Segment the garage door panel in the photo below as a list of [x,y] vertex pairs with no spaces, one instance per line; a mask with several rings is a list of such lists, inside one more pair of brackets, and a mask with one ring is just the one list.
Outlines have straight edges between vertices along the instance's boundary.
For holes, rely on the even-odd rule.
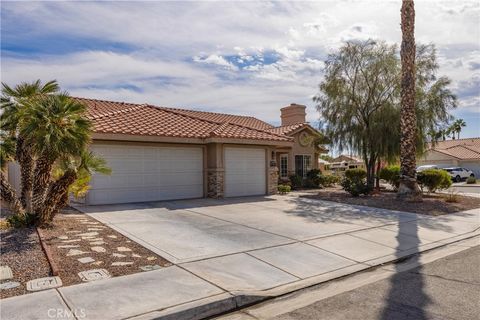
[[260,148],[225,148],[225,193],[226,197],[256,195],[261,195],[266,193],[266,158],[265,150]]
[[93,145],[92,150],[95,154],[100,155],[106,159],[108,164],[112,169],[112,175],[94,175],[91,182],[91,188],[87,198],[88,204],[101,204],[135,202],[193,198],[203,197],[203,148],[136,146],[111,146]]

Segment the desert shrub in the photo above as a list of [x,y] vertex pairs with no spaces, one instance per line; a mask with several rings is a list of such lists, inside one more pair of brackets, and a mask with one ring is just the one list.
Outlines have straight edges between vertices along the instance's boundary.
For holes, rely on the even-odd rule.
[[448,192],[445,198],[445,201],[449,203],[458,203],[459,201],[459,197],[457,192],[451,191],[449,192]]
[[293,175],[289,177],[292,190],[293,188],[294,190],[302,187],[303,178],[301,176],[297,175]]
[[0,230],[6,230],[10,228],[11,227],[9,222],[5,219],[1,219],[0,222]]
[[9,226],[16,228],[22,228],[22,227],[34,225],[37,221],[38,220],[36,215],[29,213],[24,214],[26,215],[14,215],[10,216],[6,219]]
[[396,190],[397,190],[399,186],[400,176],[400,167],[398,166],[391,166],[383,168],[382,168],[379,173],[379,178],[386,181],[388,183]]
[[304,186],[308,188],[317,188],[320,186],[321,180],[321,171],[318,169],[312,169],[307,172],[305,181],[304,182]]
[[278,185],[278,192],[281,194],[285,194],[291,191],[291,187],[288,185],[280,184],[282,185]]
[[323,187],[330,187],[340,182],[340,177],[332,175],[321,175],[320,178],[320,185]]
[[474,177],[468,177],[466,181],[467,184],[476,184],[476,178]]
[[366,177],[367,175],[365,170],[361,169],[349,169],[345,171],[345,176],[341,183],[342,188],[353,196],[356,197],[362,194],[367,194],[371,191],[366,181]]
[[447,189],[451,186],[452,182],[450,175],[445,170],[437,169],[429,169],[421,172],[417,174],[417,180],[422,190],[425,188],[430,192],[434,192],[438,190]]

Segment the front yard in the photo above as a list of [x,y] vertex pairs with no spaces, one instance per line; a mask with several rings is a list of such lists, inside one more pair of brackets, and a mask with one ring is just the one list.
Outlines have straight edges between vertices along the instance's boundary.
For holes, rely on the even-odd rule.
[[[2,279],[1,298],[30,293],[27,289],[27,283],[32,280],[53,276],[58,276],[61,280],[63,287],[88,281],[79,273],[91,270],[103,269],[102,274],[107,277],[113,277],[157,269],[170,265],[168,261],[92,218],[87,215],[69,209],[55,217],[52,228],[42,228],[38,234],[35,228],[9,229],[1,231],[1,252],[0,257],[1,265],[11,269],[13,277]],[[52,263],[49,263],[47,256],[42,248],[41,240],[49,254]]]
[[343,188],[338,187],[331,187],[319,190],[317,194],[311,195],[306,195],[303,197],[356,205],[360,205],[378,208],[388,209],[436,216],[440,215],[453,213],[478,208],[480,208],[480,198],[457,195],[453,196],[457,202],[446,202],[448,194],[423,194],[423,202],[407,202],[396,198],[396,193],[386,190],[382,190],[382,192],[366,196],[353,197],[348,193],[341,189]]

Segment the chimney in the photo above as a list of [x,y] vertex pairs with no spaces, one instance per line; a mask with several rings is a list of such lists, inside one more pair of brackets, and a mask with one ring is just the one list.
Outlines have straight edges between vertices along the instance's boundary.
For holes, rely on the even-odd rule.
[[280,109],[281,113],[281,125],[283,126],[306,122],[306,106],[293,103],[288,106]]

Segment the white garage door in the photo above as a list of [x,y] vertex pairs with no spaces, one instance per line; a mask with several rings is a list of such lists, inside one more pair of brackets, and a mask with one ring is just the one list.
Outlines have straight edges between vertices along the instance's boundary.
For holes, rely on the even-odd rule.
[[203,154],[201,148],[136,146],[128,145],[99,145],[92,145],[92,151],[105,159],[112,170],[112,175],[104,175],[96,174],[92,177],[91,188],[87,197],[87,204],[106,204],[151,201],[193,198],[203,197]]
[[266,193],[266,166],[265,151],[264,149],[242,148],[225,148],[225,196],[228,197],[254,195],[262,195]]

